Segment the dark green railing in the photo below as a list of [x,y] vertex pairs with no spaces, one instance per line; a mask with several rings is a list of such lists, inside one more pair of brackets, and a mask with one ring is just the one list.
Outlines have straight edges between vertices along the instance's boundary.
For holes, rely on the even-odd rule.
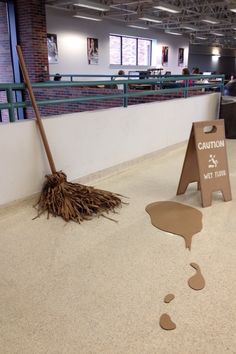
[[[168,77],[162,76],[142,80],[138,79],[91,81],[52,81],[40,83],[32,83],[33,89],[65,88],[82,87],[104,87],[108,88],[117,85],[123,85],[123,90],[119,94],[115,89],[115,93],[111,93],[111,90],[105,94],[99,94],[74,98],[53,99],[41,100],[37,101],[38,106],[57,105],[67,103],[78,103],[99,100],[110,100],[118,98],[122,98],[124,107],[128,107],[128,98],[133,97],[139,97],[151,95],[159,95],[182,92],[184,97],[188,97],[190,91],[196,91],[204,89],[211,90],[217,90],[223,93],[224,85],[224,75],[197,75],[185,76],[177,75]],[[32,106],[28,101],[16,102],[16,92],[26,90],[25,84],[15,84],[7,83],[5,84],[0,84],[0,91],[5,91],[6,97],[6,102],[0,104],[0,111],[8,109],[9,121],[12,122],[16,121],[15,114],[15,110],[21,108],[26,108]],[[146,90],[142,90],[142,85],[146,85],[149,84],[151,89]],[[139,91],[130,90],[128,89],[134,85],[141,90]],[[200,80],[209,80],[208,83]],[[92,76],[84,75],[84,77],[90,77]],[[103,77],[106,75],[98,75]]]

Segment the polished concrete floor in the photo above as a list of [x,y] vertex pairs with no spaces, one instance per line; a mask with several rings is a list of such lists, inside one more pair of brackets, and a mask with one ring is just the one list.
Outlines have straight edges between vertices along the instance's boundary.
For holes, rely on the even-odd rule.
[[[220,193],[214,193],[212,207],[201,209],[200,196],[193,183],[184,196],[175,196],[186,147],[184,144],[135,165],[114,176],[96,181],[95,185],[128,196],[130,204],[122,208],[116,217],[119,222],[115,223],[102,217],[82,224],[66,223],[57,217],[48,219],[44,216],[32,221],[35,214],[31,200],[0,209],[0,353],[5,354],[152,354],[213,354],[236,353],[236,202],[234,198],[236,191],[236,140],[227,141],[233,198],[232,202],[223,202]],[[198,208],[203,212],[203,230],[193,237],[191,253],[184,248],[184,239],[159,230],[151,225],[149,216],[144,209],[148,203],[161,200],[176,200]],[[201,291],[195,291],[189,288],[187,281],[195,271],[189,266],[190,261],[199,264],[206,281],[206,287]],[[174,331],[164,331],[159,326],[160,314],[168,312],[177,327]],[[169,305],[163,302],[164,296],[169,293],[175,294],[175,298]]]

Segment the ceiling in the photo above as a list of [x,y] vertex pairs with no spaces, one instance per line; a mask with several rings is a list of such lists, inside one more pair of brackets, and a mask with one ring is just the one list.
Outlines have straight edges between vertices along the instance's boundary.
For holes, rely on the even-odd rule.
[[[69,11],[73,14],[76,10],[79,14],[86,15],[95,15],[105,20],[110,20],[122,23],[143,26],[160,31],[173,31],[189,37],[191,44],[201,44],[216,45],[228,48],[236,48],[236,13],[229,10],[234,4],[236,9],[236,1],[226,0],[221,1],[213,0],[174,0],[162,1],[163,4],[176,6],[180,12],[174,14],[153,7],[160,3],[156,0],[133,1],[131,0],[93,0],[98,4],[103,4],[109,7],[108,11],[99,11],[78,6],[75,6],[76,0],[46,0],[46,4],[51,7],[57,8]],[[142,16],[146,17],[150,16],[161,21],[160,23],[155,23],[151,21],[147,21],[139,20]],[[215,24],[201,21],[206,18],[212,20],[217,20]],[[193,27],[188,29],[183,27]]]

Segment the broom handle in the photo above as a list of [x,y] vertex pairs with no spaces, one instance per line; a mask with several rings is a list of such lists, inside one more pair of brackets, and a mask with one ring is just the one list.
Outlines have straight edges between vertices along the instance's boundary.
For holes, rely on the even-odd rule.
[[34,109],[36,120],[40,133],[46,153],[50,167],[52,174],[56,173],[56,169],[52,155],[50,149],[46,135],[43,125],[42,120],[36,101],[33,91],[32,87],[27,70],[22,52],[21,48],[18,44],[16,47],[19,59],[20,66],[22,71],[24,82],[28,90],[33,109]]

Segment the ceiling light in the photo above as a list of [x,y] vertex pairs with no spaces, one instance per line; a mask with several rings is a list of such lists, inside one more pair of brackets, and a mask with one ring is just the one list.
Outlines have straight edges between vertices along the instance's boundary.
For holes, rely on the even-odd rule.
[[78,0],[74,5],[76,6],[92,9],[100,11],[109,11],[109,6],[102,4],[85,0]]
[[161,2],[157,2],[159,3],[153,6],[153,7],[160,10],[172,13],[180,13],[181,11],[178,7],[168,4],[165,3],[160,1]]
[[175,31],[169,30],[165,30],[165,33],[175,35],[181,36],[182,34],[182,33]]
[[77,14],[73,15],[73,17],[85,19],[89,20],[98,21],[102,21],[102,18],[90,15],[82,14]]
[[213,35],[221,37],[225,35],[222,33],[214,32],[210,32],[210,34],[214,34]]
[[145,29],[145,30],[150,28],[146,26],[137,25],[133,24],[128,24],[130,25],[126,25],[129,27],[139,29]]
[[198,28],[192,25],[185,25],[181,26],[182,28],[194,31],[197,31],[198,29]]
[[200,20],[203,22],[209,23],[212,24],[218,24],[219,22],[219,21],[213,18],[207,17]]
[[206,40],[208,38],[206,37],[198,36],[194,37],[201,40]]
[[220,49],[218,47],[214,47],[212,50],[212,55],[214,55],[219,56],[220,54]]
[[236,3],[235,5],[231,4],[229,6],[229,10],[235,13],[236,13]]
[[146,21],[157,23],[161,23],[162,21],[157,19],[156,17],[147,16],[143,16],[138,19],[140,19]]

